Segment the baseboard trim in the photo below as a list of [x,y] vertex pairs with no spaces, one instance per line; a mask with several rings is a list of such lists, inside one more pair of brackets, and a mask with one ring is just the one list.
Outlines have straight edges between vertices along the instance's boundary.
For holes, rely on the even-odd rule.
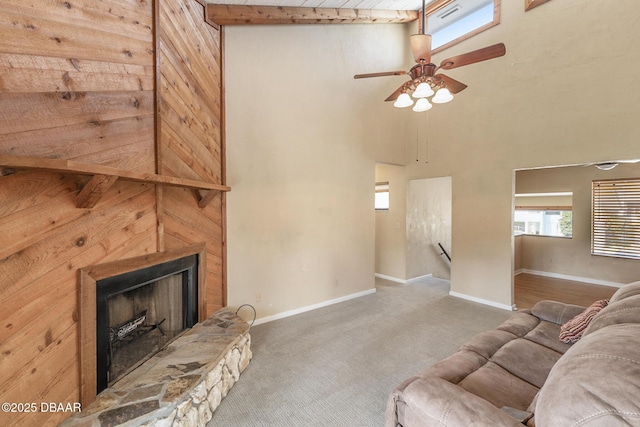
[[593,284],[605,286],[616,287],[618,288],[624,285],[624,283],[613,282],[583,277],[562,274],[528,269],[520,269],[515,272],[515,276],[516,275],[523,273],[547,277],[576,281]]
[[375,273],[375,277],[395,282],[404,284],[408,284],[413,283],[426,278],[433,277],[433,275],[432,274],[428,274],[416,277],[409,279],[402,279],[377,273]]
[[515,305],[507,305],[479,298],[464,294],[458,293],[459,292],[450,291],[448,295],[471,301],[498,308],[509,311],[515,311]]
[[412,283],[428,278],[433,277],[433,275],[431,274],[427,274],[425,275],[416,277],[409,279],[406,280],[407,285],[408,284]]
[[256,319],[253,325],[257,325],[288,317],[306,312],[353,299],[377,292],[375,288],[368,290],[348,295],[323,302],[306,306],[269,316],[267,316]]
[[375,277],[399,283],[406,284],[407,282],[407,280],[398,278],[392,276],[382,275],[384,274],[375,273]]

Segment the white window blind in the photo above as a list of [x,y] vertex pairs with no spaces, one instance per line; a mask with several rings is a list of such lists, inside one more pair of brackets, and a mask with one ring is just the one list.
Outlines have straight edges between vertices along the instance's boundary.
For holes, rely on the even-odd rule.
[[640,179],[625,179],[621,180],[611,180],[593,181],[592,192],[592,254],[617,257],[640,259]]

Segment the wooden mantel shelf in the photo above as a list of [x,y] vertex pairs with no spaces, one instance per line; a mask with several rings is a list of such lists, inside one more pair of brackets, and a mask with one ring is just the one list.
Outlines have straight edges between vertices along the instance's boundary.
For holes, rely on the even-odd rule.
[[207,207],[216,191],[226,192],[231,190],[229,186],[156,174],[140,173],[97,164],[84,163],[71,160],[5,155],[0,155],[0,168],[23,169],[33,169],[61,173],[67,173],[92,176],[91,180],[85,185],[78,195],[77,202],[77,208],[93,208],[103,195],[118,179],[130,181],[188,188],[196,190],[203,190],[207,192],[204,196],[200,197],[198,203],[200,208]]

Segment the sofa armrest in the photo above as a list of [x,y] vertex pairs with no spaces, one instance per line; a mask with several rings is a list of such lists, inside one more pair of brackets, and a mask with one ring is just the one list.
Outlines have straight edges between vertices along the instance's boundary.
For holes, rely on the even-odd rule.
[[640,323],[626,323],[607,326],[583,337],[568,350],[553,367],[544,385],[540,390],[535,405],[535,414],[536,424],[542,426],[640,426],[640,375],[638,375],[640,363]]
[[451,426],[490,425],[497,427],[523,427],[519,421],[487,401],[471,393],[456,385],[437,377],[414,377],[404,382],[393,391],[389,398],[386,411],[385,427],[420,427],[428,425]]
[[586,307],[575,305],[562,303],[557,301],[543,300],[535,304],[531,311],[533,315],[542,320],[560,325],[565,323],[584,311]]

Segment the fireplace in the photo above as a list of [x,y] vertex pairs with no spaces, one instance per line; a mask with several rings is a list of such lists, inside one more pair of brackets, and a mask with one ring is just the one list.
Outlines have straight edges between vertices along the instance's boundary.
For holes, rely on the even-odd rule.
[[96,395],[114,384],[165,347],[184,332],[206,317],[205,283],[206,273],[206,252],[204,244],[97,265],[80,270],[80,346],[81,368],[81,401],[84,406],[95,400]]
[[197,302],[198,260],[196,254],[96,281],[96,330],[97,392],[104,390],[148,359],[197,322],[198,316]]

